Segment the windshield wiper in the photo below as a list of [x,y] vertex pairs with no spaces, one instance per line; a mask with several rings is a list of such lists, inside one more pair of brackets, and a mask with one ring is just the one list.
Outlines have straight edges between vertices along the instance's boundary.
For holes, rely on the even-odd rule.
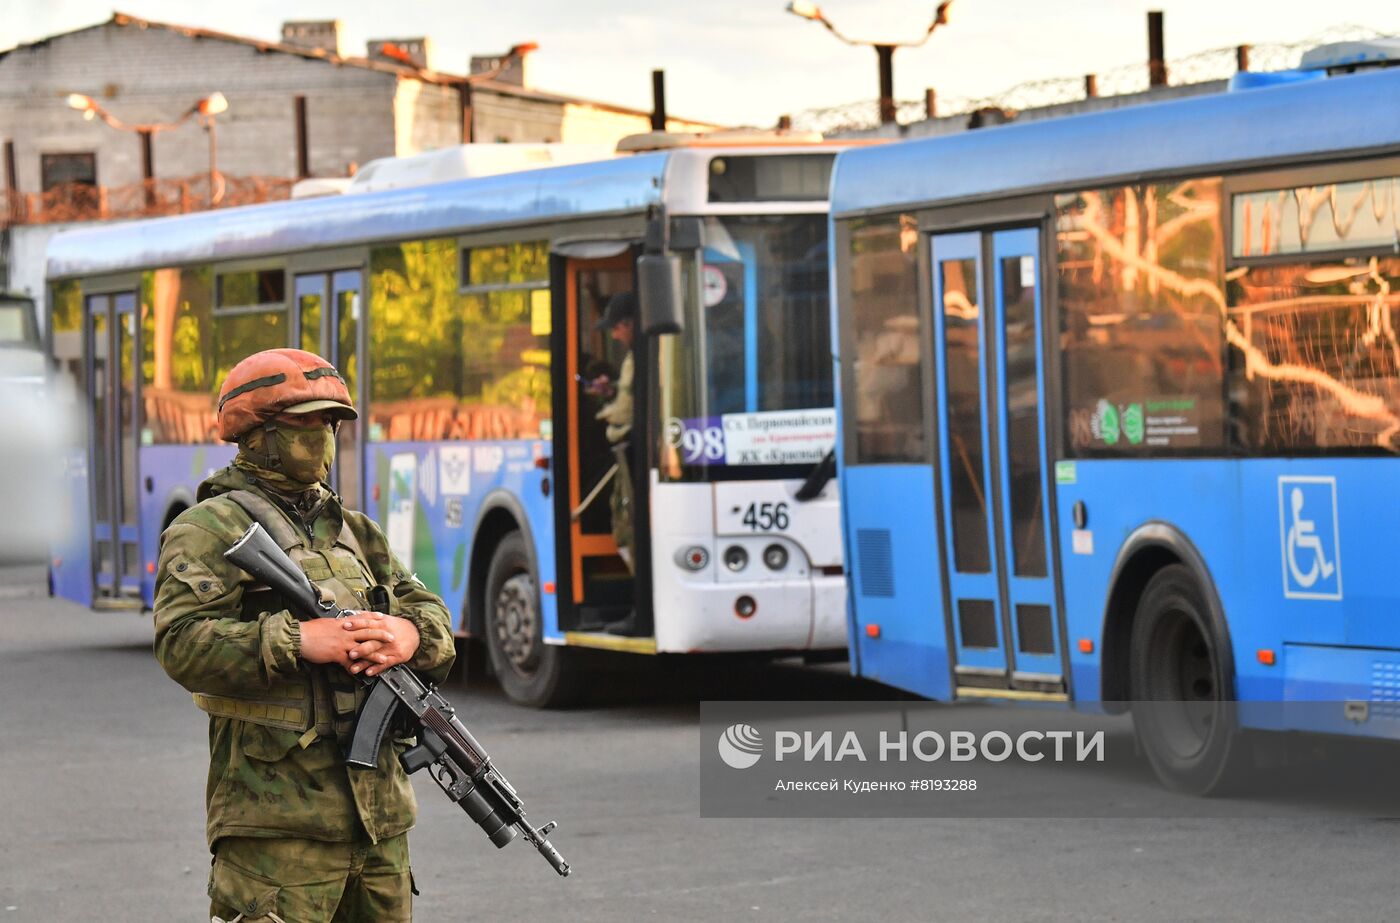
[[795,495],[795,499],[800,502],[807,502],[816,498],[820,495],[827,484],[836,474],[836,459],[834,446],[812,469]]

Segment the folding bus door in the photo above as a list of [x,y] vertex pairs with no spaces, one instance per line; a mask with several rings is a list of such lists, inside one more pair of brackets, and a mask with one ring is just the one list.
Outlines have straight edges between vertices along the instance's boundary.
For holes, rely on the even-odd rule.
[[1028,229],[936,235],[932,242],[935,331],[939,374],[937,427],[939,436],[945,558],[949,582],[948,616],[955,641],[954,663],[959,695],[1063,695],[1063,647],[1049,544],[1047,446],[1042,408],[1046,384],[1040,348],[1044,324],[1039,280],[1038,230]]
[[566,259],[565,355],[563,359],[566,393],[564,429],[556,434],[556,453],[565,459],[566,480],[559,498],[568,506],[559,519],[567,530],[568,605],[577,615],[562,618],[571,630],[597,631],[628,618],[633,606],[633,580],[612,536],[610,506],[615,457],[606,436],[606,425],[595,416],[610,396],[589,386],[603,374],[616,381],[626,350],[598,326],[610,296],[634,288],[634,255],[627,251],[606,259]]
[[[320,355],[332,363],[342,375],[357,407],[364,407],[364,397],[359,390],[360,367],[358,343],[361,323],[361,271],[356,269],[302,274],[295,278],[296,321],[300,348]],[[362,509],[362,421],[343,421],[338,429],[335,467],[331,473],[331,484],[350,509]]]
[[131,292],[88,296],[87,303],[89,374],[89,405],[92,410],[90,438],[94,608],[138,608],[142,607],[138,487],[139,411],[136,294]]

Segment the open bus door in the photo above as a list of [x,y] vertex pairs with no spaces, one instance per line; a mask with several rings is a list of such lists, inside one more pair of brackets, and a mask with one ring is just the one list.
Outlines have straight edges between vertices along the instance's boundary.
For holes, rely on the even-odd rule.
[[[566,631],[600,632],[626,625],[628,635],[639,631],[633,611],[635,581],[613,538],[610,505],[615,458],[606,436],[606,425],[595,416],[607,398],[590,392],[588,382],[605,373],[615,381],[627,350],[598,325],[609,299],[617,293],[635,290],[634,253],[628,246],[615,255],[593,259],[555,257],[563,269],[564,319],[562,348],[555,350],[564,360],[555,385],[563,397],[563,419],[554,434],[555,471],[560,483],[556,494],[560,571],[560,627]],[[632,470],[634,484],[645,485],[644,471]],[[644,357],[634,355],[634,364],[640,369]],[[642,428],[636,427],[632,438],[641,438]],[[634,450],[633,458],[642,459],[646,453]]]
[[94,294],[87,297],[89,405],[92,409],[90,447],[94,608],[142,608],[142,567],[140,551],[138,478],[139,413],[137,296],[135,292]]

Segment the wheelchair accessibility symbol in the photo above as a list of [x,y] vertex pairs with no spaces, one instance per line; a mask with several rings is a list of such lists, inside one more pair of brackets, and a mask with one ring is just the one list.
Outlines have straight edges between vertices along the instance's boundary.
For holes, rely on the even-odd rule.
[[1282,545],[1284,592],[1285,598],[1341,600],[1342,590],[1335,479],[1330,477],[1279,477],[1280,531]]

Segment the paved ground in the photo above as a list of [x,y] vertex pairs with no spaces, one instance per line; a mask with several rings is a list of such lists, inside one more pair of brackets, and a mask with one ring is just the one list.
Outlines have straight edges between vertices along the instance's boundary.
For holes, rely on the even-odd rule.
[[[522,793],[537,820],[559,819],[555,842],[577,868],[573,878],[559,881],[534,853],[517,843],[498,853],[425,779],[418,785],[423,812],[413,840],[419,920],[680,920],[755,919],[1007,920],[1382,919],[1396,916],[1396,825],[1384,821],[1335,819],[965,820],[712,820],[698,817],[698,703],[703,699],[876,697],[883,692],[829,670],[783,668],[707,679],[665,677],[619,692],[610,705],[547,714],[515,708],[484,683],[450,688],[467,721]],[[0,914],[0,921],[192,921],[204,918],[208,857],[202,837],[206,720],[150,657],[149,616],[89,612],[43,595],[42,570],[0,570]],[[1168,814],[1198,812],[1160,791],[1144,769],[1112,780]],[[1094,800],[1092,785],[1045,796]]]

